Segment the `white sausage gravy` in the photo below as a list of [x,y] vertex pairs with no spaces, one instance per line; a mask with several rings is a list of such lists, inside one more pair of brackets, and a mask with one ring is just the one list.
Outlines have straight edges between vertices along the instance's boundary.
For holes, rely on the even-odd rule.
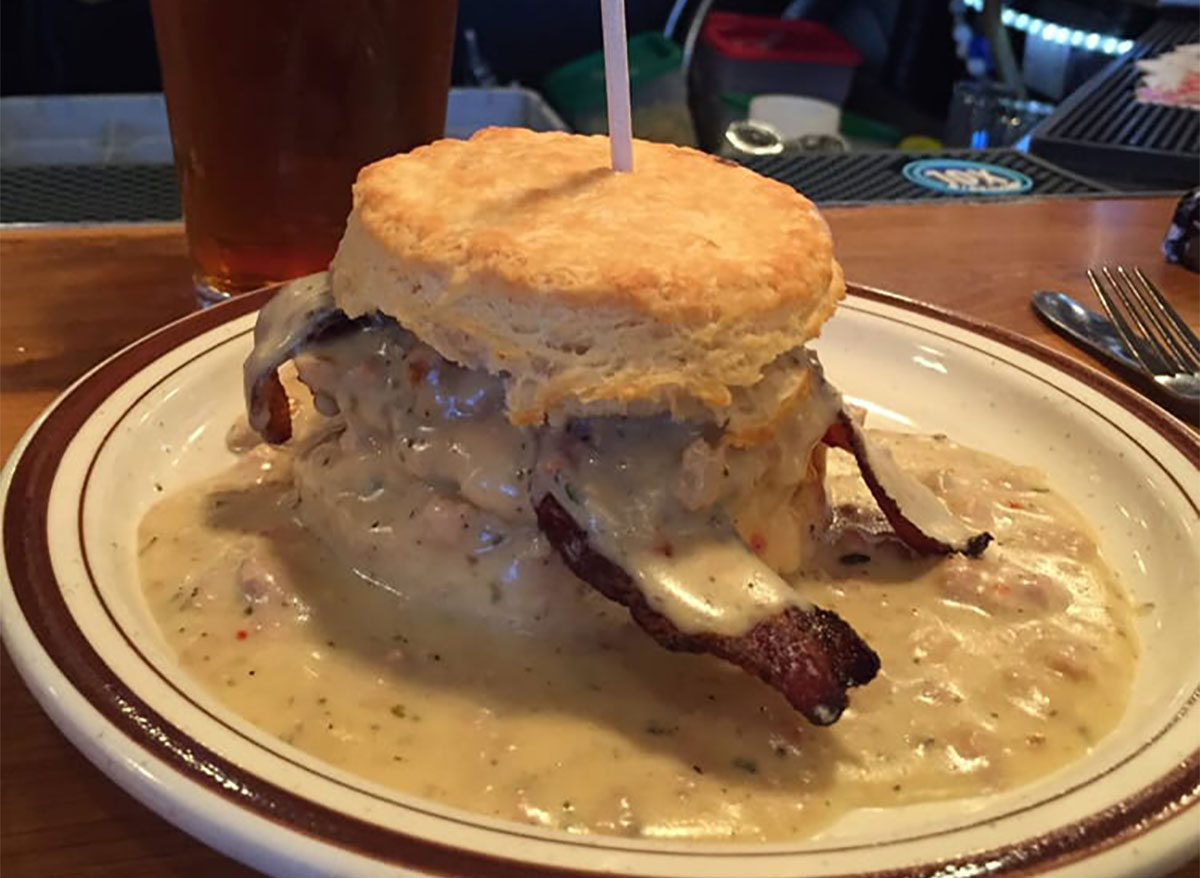
[[[537,529],[519,482],[536,476],[524,433],[490,426],[501,404],[492,387],[464,372],[431,391],[440,417],[418,407],[407,413],[422,441],[400,446],[379,439],[394,427],[366,393],[351,399],[344,388],[387,381],[387,370],[365,377],[306,356],[296,363],[326,411],[356,411],[353,429],[338,418],[298,428],[298,438],[281,450],[245,441],[245,428],[234,432],[241,459],[229,472],[161,500],[141,523],[139,553],[145,597],[185,670],[236,713],[301,750],[389,787],[481,813],[582,833],[689,839],[787,840],[812,834],[849,810],[975,795],[1017,786],[1080,757],[1119,720],[1127,701],[1138,652],[1128,601],[1101,557],[1087,525],[1040,474],[931,436],[880,435],[882,443],[962,519],[996,538],[982,558],[919,558],[873,533],[887,529],[848,454],[829,451],[825,484],[834,521],[826,534],[798,534],[768,517],[749,525],[768,539],[811,541],[804,551],[783,545],[785,556],[808,558],[782,591],[773,583],[737,602],[686,586],[653,600],[682,629],[724,606],[718,623],[734,633],[780,603],[818,604],[846,619],[881,655],[882,669],[832,727],[809,725],[777,692],[714,657],[665,652],[632,623],[627,612],[575,579]],[[722,461],[697,459],[692,437],[660,425],[657,436],[679,470],[660,492],[633,491],[649,476],[603,482],[634,505],[668,504],[686,528],[690,497],[725,493],[753,520],[753,487],[769,465],[735,449]],[[722,548],[709,546],[685,562],[724,583]],[[799,436],[796,459],[808,464],[812,436]],[[368,369],[380,367],[357,352],[346,356]]]

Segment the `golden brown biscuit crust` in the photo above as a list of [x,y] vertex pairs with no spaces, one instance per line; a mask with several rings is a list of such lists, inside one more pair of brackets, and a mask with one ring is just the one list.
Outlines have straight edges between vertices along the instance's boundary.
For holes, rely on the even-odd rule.
[[691,149],[635,141],[633,174],[611,172],[607,138],[490,128],[465,141],[446,140],[372,164],[360,173],[345,237],[331,268],[336,299],[351,316],[377,308],[390,314],[453,361],[508,374],[510,418],[527,424],[551,415],[660,411],[729,404],[729,387],[754,385],[769,362],[814,336],[844,291],[828,230],[812,203],[784,185]]

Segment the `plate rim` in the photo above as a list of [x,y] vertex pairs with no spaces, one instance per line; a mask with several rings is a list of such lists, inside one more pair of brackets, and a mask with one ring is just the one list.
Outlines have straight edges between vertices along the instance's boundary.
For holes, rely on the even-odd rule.
[[[45,602],[62,602],[49,553],[45,503],[34,503],[34,516],[27,507],[15,515],[11,497],[47,501],[63,453],[78,430],[111,393],[172,349],[256,310],[270,296],[269,288],[186,316],[132,343],[88,372],[57,398],[23,435],[4,468],[3,573],[22,618],[49,661],[112,727],[188,780],[206,786],[184,762],[161,758],[175,751],[150,748],[145,737],[119,720],[129,716],[127,699],[114,715],[96,700],[114,704],[102,694],[115,686],[206,756],[206,763],[274,789],[271,796],[296,799],[304,808],[327,812],[344,831],[329,836],[310,821],[280,818],[277,808],[248,804],[244,792],[224,796],[294,832],[300,832],[318,843],[386,862],[446,874],[591,876],[605,874],[565,864],[532,863],[462,848],[359,819],[319,802],[302,798],[221,757],[166,719],[128,687],[92,648],[85,633],[72,623],[69,609],[62,603],[63,630],[54,631],[47,620]],[[1054,869],[1072,861],[1097,855],[1178,817],[1200,799],[1200,750],[1198,746],[1183,763],[1119,802],[1120,807],[1074,820],[1036,838],[1040,842],[1033,864],[1025,856],[998,872]],[[1200,459],[1200,442],[1186,424],[1092,367],[1012,331],[983,320],[872,287],[847,284],[850,295],[947,323],[1024,353],[1103,394],[1159,434],[1195,466]],[[909,876],[978,861],[981,851],[969,855],[869,873],[874,878]],[[64,634],[79,652],[66,656],[67,666],[89,659],[90,668],[64,668],[64,656],[49,649]],[[79,685],[89,670],[103,678],[98,692]],[[14,557],[32,577],[18,586],[11,572]],[[369,839],[385,836],[385,844],[355,844],[351,839],[365,832]],[[1005,843],[986,854],[1011,854],[1017,843]],[[222,792],[221,785],[208,784],[208,792]],[[44,543],[44,553],[27,551]],[[30,606],[41,612],[30,618]]]

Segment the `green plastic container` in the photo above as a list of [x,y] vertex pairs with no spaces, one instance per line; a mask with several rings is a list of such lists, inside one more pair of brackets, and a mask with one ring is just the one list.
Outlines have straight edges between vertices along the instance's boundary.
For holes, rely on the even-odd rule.
[[[686,99],[686,86],[682,69],[682,53],[678,46],[657,32],[645,32],[628,39],[633,134],[638,138],[687,145],[695,145],[695,133]],[[545,95],[572,128],[580,133],[608,133],[603,52],[597,52],[566,64],[551,72],[542,83]]]

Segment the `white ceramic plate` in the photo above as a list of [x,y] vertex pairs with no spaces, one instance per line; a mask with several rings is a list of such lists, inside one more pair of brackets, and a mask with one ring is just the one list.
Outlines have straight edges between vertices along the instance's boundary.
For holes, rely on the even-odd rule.
[[489,819],[387,790],[322,762],[256,729],[211,698],[176,665],[141,596],[135,558],[136,523],[160,494],[212,473],[232,462],[222,437],[240,408],[240,369],[262,294],[244,298],[179,321],[121,352],[77,383],[31,428],[3,472],[3,635],[27,683],[55,722],[113,780],[172,822],[238,859],[277,875],[650,876],[960,876],[1058,873],[1085,876],[1155,874],[1183,862],[1200,838],[1200,711],[1200,492],[1196,440],[1182,424],[1087,367],[996,329],[878,292],[855,290],[817,344],[831,379],[870,411],[873,424],[947,433],[963,443],[1044,469],[1097,527],[1103,550],[1136,600],[1155,607],[1139,621],[1144,652],[1128,713],[1117,729],[1084,759],[1036,783],[1000,795],[896,809],[854,812],[812,840],[772,845],[691,844],[575,836]]

